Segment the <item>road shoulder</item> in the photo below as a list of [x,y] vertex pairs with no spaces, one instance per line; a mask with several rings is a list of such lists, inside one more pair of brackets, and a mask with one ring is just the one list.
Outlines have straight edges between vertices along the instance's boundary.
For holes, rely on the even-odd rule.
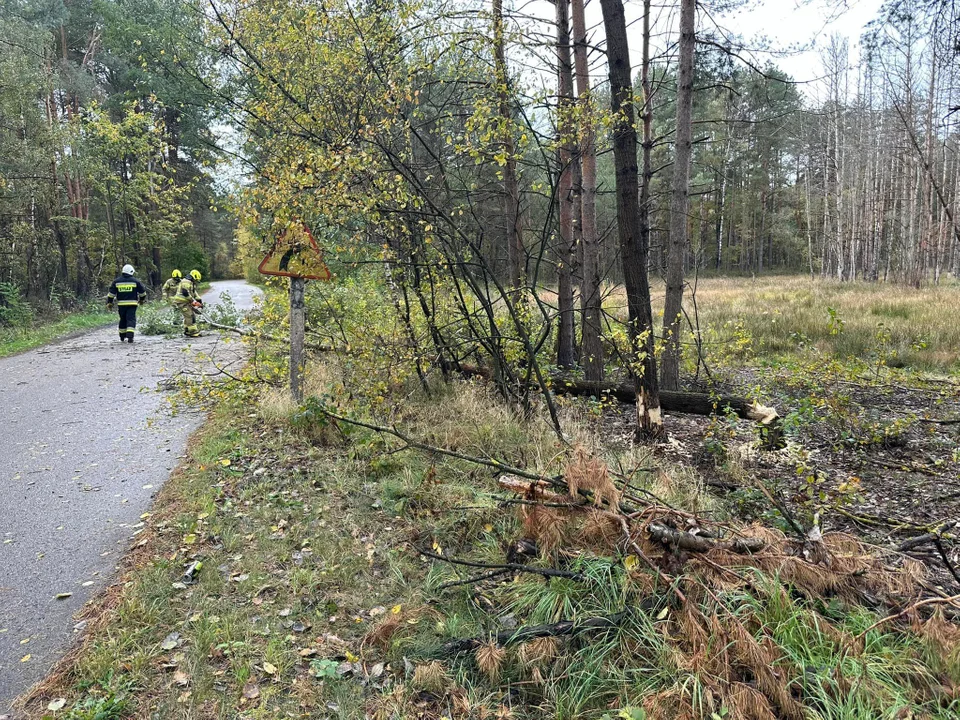
[[71,313],[52,322],[43,324],[23,330],[0,330],[0,358],[11,357],[42,347],[54,345],[73,339],[87,333],[115,323],[115,314],[98,311],[85,311],[77,313]]

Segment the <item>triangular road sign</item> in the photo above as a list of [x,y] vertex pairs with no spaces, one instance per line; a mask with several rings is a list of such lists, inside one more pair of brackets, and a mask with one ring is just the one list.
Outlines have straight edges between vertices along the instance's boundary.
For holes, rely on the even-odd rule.
[[306,224],[302,223],[298,226],[294,225],[282,233],[272,249],[258,266],[260,274],[318,280],[331,280],[331,272],[324,262],[318,245]]

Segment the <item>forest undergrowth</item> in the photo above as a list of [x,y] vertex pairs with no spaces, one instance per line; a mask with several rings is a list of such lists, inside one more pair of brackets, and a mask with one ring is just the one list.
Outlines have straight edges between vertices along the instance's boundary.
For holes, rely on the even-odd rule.
[[[954,621],[960,598],[920,559],[833,529],[824,518],[837,494],[818,486],[804,501],[773,482],[755,481],[746,461],[736,491],[707,487],[716,477],[671,450],[685,441],[653,449],[622,441],[616,431],[616,405],[557,397],[566,439],[562,443],[538,406],[525,416],[506,406],[483,381],[417,383],[371,382],[370,366],[355,356],[324,354],[312,362],[306,403],[299,407],[263,381],[282,374],[282,363],[259,351],[245,383],[231,387],[144,522],[121,578],[88,613],[85,640],[27,700],[28,716],[63,718],[611,718],[955,718],[960,711],[960,631]],[[698,444],[729,482],[739,441],[721,435],[735,420],[721,416],[706,426]],[[799,423],[791,419],[789,452],[796,452]]]

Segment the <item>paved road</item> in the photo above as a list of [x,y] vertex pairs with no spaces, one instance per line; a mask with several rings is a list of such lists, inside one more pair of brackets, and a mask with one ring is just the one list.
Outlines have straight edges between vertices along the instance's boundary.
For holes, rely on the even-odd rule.
[[[73,615],[88,598],[106,585],[153,497],[183,455],[188,435],[201,423],[199,414],[167,412],[163,393],[156,391],[158,381],[181,369],[210,362],[197,358],[197,349],[221,362],[240,362],[237,343],[223,344],[215,332],[194,340],[139,336],[134,345],[121,344],[113,326],[0,361],[0,589],[0,717],[13,699],[42,677],[73,638]],[[239,309],[249,309],[258,290],[241,281],[216,282],[204,298],[208,308],[217,302],[222,292],[229,292]],[[60,593],[73,593],[67,599],[54,599]]]

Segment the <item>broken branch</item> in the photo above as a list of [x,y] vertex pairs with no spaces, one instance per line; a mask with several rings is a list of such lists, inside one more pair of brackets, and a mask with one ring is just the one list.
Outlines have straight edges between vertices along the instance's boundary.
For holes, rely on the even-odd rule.
[[455,565],[507,572],[521,572],[540,575],[548,578],[557,577],[577,580],[581,581],[585,579],[582,574],[553,568],[540,568],[517,563],[494,564],[469,561],[445,556],[431,552],[421,548],[415,548],[417,552],[427,557],[450,563]]
[[[591,618],[582,621],[564,620],[556,623],[524,627],[514,630],[502,631],[492,638],[497,645],[510,645],[542,637],[555,637],[579,634],[586,631],[610,629],[619,626],[629,614],[628,609],[611,615]],[[489,637],[477,637],[454,640],[443,645],[437,655],[447,656],[470,651],[491,641]]]
[[749,537],[737,538],[725,541],[712,539],[687,532],[677,530],[658,523],[650,523],[646,529],[652,538],[664,544],[695,552],[706,552],[717,548],[732,551],[739,554],[752,554],[760,551],[767,545],[762,539]]

